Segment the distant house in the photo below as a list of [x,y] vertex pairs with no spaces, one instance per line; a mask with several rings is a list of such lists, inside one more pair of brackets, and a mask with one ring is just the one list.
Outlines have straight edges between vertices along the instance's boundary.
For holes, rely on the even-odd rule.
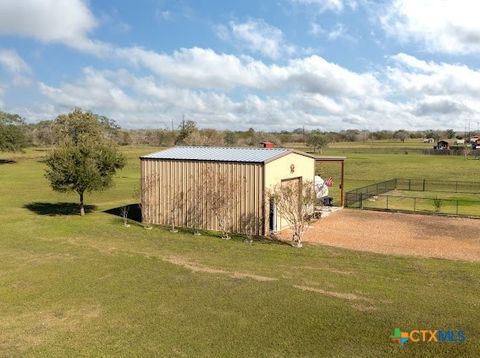
[[470,143],[475,144],[480,144],[480,136],[478,135],[474,135],[476,136],[472,136],[470,139]]
[[260,146],[264,148],[272,148],[274,147],[274,143],[270,141],[264,141],[260,143]]
[[439,140],[436,146],[434,146],[434,149],[439,150],[449,150],[450,148],[450,144],[448,140]]
[[423,143],[434,143],[434,139],[432,138],[424,138],[423,141]]
[[465,144],[465,139],[457,139],[454,144],[457,145],[461,145]]

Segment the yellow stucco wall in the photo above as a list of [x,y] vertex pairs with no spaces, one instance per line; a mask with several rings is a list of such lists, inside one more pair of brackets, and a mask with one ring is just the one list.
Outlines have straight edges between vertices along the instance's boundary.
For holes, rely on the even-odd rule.
[[[315,159],[302,155],[294,153],[291,153],[285,156],[266,164],[265,167],[265,186],[266,190],[273,188],[275,185],[280,184],[282,180],[302,177],[303,181],[308,180],[313,181],[315,172]],[[281,230],[289,226],[287,221],[281,218],[277,212],[277,230]],[[269,204],[268,201],[266,204],[267,226],[269,222]],[[294,166],[294,170],[292,173],[291,168],[292,163]]]

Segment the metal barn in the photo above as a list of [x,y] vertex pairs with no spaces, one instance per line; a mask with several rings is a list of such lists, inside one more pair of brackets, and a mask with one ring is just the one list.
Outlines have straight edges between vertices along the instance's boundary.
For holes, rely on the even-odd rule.
[[170,225],[174,221],[176,226],[206,230],[219,230],[219,225],[209,206],[210,189],[220,185],[220,180],[232,193],[232,199],[226,213],[229,219],[230,232],[245,234],[262,235],[285,228],[287,224],[275,212],[274,207],[270,208],[270,204],[266,194],[268,188],[287,180],[313,180],[314,176],[316,157],[287,148],[240,148],[218,147],[175,147],[141,157],[142,209],[143,221],[149,224]]

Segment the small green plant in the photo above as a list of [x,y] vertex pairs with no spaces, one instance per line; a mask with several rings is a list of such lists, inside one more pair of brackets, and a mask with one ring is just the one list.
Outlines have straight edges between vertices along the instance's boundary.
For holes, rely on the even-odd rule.
[[434,210],[437,214],[438,213],[441,211],[442,203],[443,203],[442,199],[438,198],[434,198],[432,203],[434,208]]

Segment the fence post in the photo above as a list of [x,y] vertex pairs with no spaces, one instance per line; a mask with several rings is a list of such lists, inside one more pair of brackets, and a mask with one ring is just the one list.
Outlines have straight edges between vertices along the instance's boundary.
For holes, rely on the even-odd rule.
[[459,201],[457,198],[456,203],[456,215],[458,215],[459,211]]
[[455,191],[457,194],[458,190],[458,181],[456,181],[456,186]]
[[387,195],[386,198],[386,208],[388,211],[389,207],[389,195]]
[[363,193],[360,193],[360,209],[363,209]]
[[423,179],[423,191],[427,190],[426,189],[426,179]]
[[416,199],[418,198],[414,197],[414,212],[416,212]]
[[409,179],[409,184],[408,188],[410,188],[407,190],[411,191],[411,179]]

